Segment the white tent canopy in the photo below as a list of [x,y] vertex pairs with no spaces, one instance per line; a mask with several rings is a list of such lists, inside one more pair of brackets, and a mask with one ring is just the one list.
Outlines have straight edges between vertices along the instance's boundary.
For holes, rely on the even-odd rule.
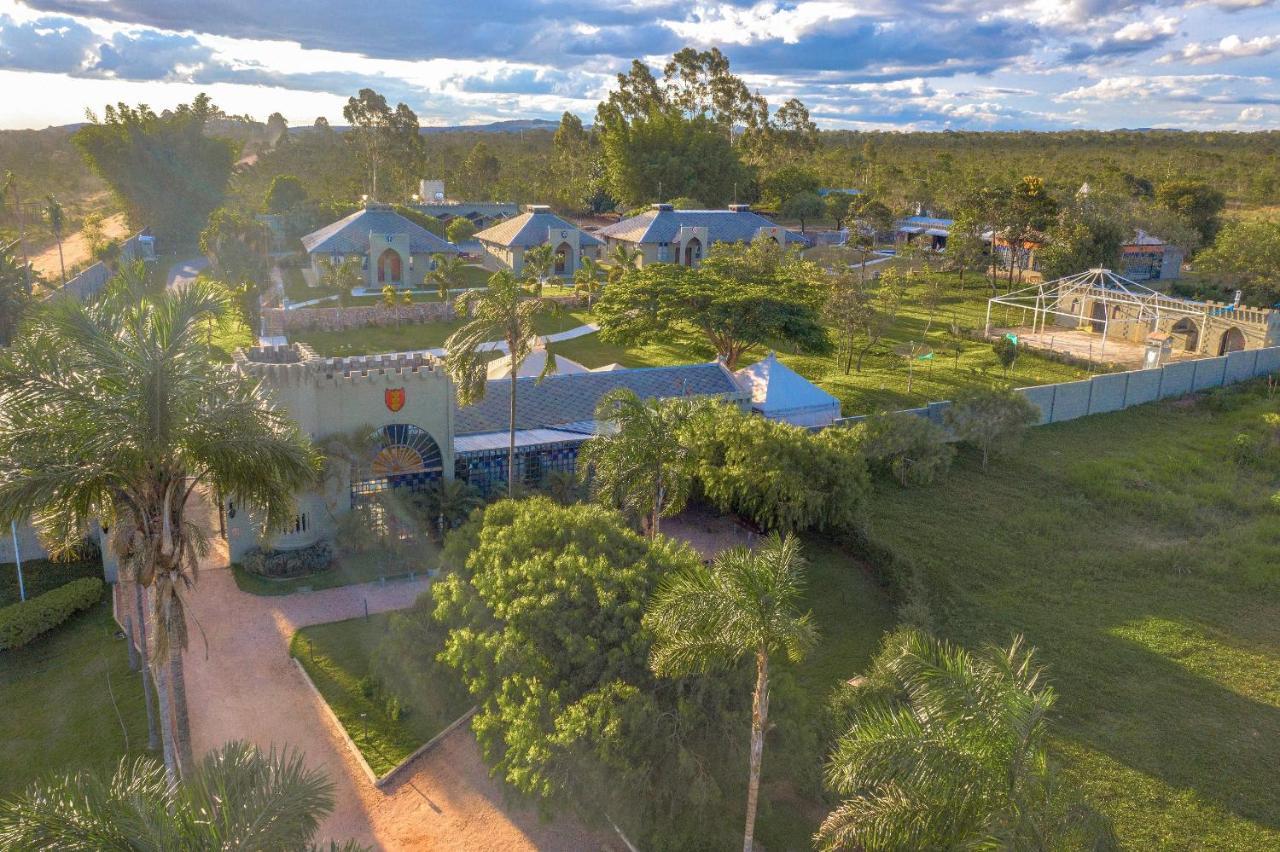
[[772,351],[764,360],[734,372],[735,380],[751,397],[752,409],[766,418],[783,421],[802,426],[826,426],[841,416],[841,405],[839,399],[812,383],[778,360]]
[[[534,348],[520,365],[517,374],[518,378],[536,377],[541,376],[546,366],[548,354],[543,341],[539,340]],[[511,359],[509,355],[505,355],[490,362],[486,377],[491,380],[509,378],[511,370]],[[559,375],[583,373],[590,372],[584,365],[563,356],[557,356],[555,373]]]

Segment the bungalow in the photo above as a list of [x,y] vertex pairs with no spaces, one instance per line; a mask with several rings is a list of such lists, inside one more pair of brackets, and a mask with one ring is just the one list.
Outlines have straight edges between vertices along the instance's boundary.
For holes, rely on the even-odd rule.
[[338,263],[352,256],[360,257],[366,280],[365,287],[379,289],[388,284],[395,287],[420,287],[422,278],[431,267],[433,254],[460,255],[460,250],[456,246],[395,212],[390,204],[367,202],[363,209],[303,237],[302,243],[309,257],[313,271],[318,275],[322,257]]
[[895,243],[902,245],[913,243],[920,239],[929,240],[929,248],[934,251],[941,251],[945,249],[950,230],[954,223],[953,219],[918,215],[902,219],[897,224],[894,237]]
[[653,204],[650,210],[601,229],[597,233],[611,250],[615,245],[624,245],[640,254],[640,265],[664,262],[694,267],[699,265],[708,250],[716,243],[736,243],[749,242],[762,236],[784,245],[809,245],[805,237],[781,227],[742,204],[731,205],[725,210],[675,210],[672,204]]
[[523,271],[525,254],[529,249],[543,245],[552,245],[554,249],[554,275],[571,277],[578,267],[581,258],[587,257],[598,261],[603,242],[552,212],[550,207],[545,205],[529,205],[523,213],[477,233],[475,237],[487,253],[496,263],[518,275]]

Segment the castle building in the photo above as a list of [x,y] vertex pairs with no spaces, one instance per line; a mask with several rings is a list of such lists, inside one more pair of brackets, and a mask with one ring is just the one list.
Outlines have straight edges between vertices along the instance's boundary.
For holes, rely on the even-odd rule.
[[748,243],[762,236],[786,246],[808,246],[808,240],[801,235],[779,226],[744,204],[732,204],[725,210],[675,210],[672,204],[653,204],[650,210],[600,229],[596,235],[604,238],[607,248],[611,250],[616,245],[623,245],[639,254],[639,266],[655,263],[673,263],[696,268],[715,243]]
[[487,253],[497,264],[519,275],[523,272],[525,255],[530,248],[550,244],[553,248],[553,275],[571,278],[585,256],[598,261],[603,242],[552,212],[550,207],[545,205],[529,205],[525,212],[479,232],[475,236]]
[[408,288],[419,287],[433,262],[433,254],[460,255],[458,247],[397,213],[389,203],[367,202],[363,209],[303,237],[301,241],[309,257],[313,271],[319,276],[321,258],[340,263],[353,256],[360,258],[367,288],[378,290],[387,285]]

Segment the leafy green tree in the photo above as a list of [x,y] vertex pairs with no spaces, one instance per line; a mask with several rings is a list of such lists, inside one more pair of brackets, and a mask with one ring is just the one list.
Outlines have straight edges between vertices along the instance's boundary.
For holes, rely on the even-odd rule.
[[180,244],[194,240],[213,211],[222,204],[239,147],[232,140],[206,134],[208,121],[218,112],[206,94],[199,94],[191,104],[179,105],[175,110],[159,115],[143,104],[135,108],[122,103],[106,107],[101,121],[95,118],[75,132],[72,140],[84,155],[91,169],[111,187],[135,227],[149,226],[160,239]]
[[383,95],[366,87],[349,99],[343,110],[343,115],[353,128],[349,140],[357,147],[362,165],[368,176],[368,195],[375,200],[379,198],[379,177],[384,176],[383,187],[387,187],[387,178],[402,185],[413,173],[421,152],[418,118],[407,105],[402,102],[392,111]]
[[606,280],[609,285],[617,283],[628,271],[639,268],[642,257],[640,251],[628,247],[625,243],[619,242],[613,245],[609,254],[609,263],[606,275]]
[[1080,800],[1055,775],[1048,756],[1049,715],[1057,698],[1021,637],[1006,650],[993,647],[976,654],[913,630],[901,630],[888,637],[861,686],[850,688],[842,703],[852,705],[847,732],[838,741],[827,764],[827,784],[846,799],[824,821],[814,840],[823,851],[853,848],[868,850],[990,848],[1068,848],[1111,849],[1118,845],[1108,822]]
[[487,143],[482,140],[475,143],[463,162],[461,176],[463,189],[473,198],[489,199],[495,197],[498,181],[501,171],[501,161],[490,149]]
[[745,351],[757,345],[775,341],[787,342],[803,353],[820,354],[830,351],[830,344],[819,314],[822,273],[814,264],[766,239],[747,244],[717,244],[698,270],[671,264],[657,264],[630,271],[606,289],[595,311],[600,318],[602,340],[628,345],[649,342],[682,327],[691,327],[725,358],[726,365],[732,370]]
[[671,199],[666,203],[670,203],[675,210],[691,210],[704,209],[706,206],[696,199],[685,196],[675,197]]
[[539,294],[551,276],[554,263],[553,247],[549,244],[543,244],[527,249],[524,254],[523,271],[525,283],[531,287]]
[[447,302],[450,290],[461,289],[465,283],[463,268],[467,265],[458,255],[447,255],[438,253],[432,255],[431,267],[424,276],[424,287],[430,288],[434,286],[441,300]]
[[744,852],[752,852],[764,742],[769,712],[769,668],[771,656],[782,653],[793,663],[799,663],[818,638],[808,613],[799,612],[804,590],[804,564],[799,539],[791,535],[784,539],[775,535],[755,553],[742,547],[721,553],[710,567],[694,562],[665,580],[645,617],[645,623],[655,636],[650,658],[653,671],[660,676],[682,676],[737,662],[746,655],[755,657],[756,677],[752,716]]
[[62,239],[65,222],[64,210],[61,204],[52,194],[45,198],[44,217],[49,226],[51,232],[54,236],[58,247],[62,284],[66,284],[67,279],[62,247]]
[[[109,778],[85,770],[36,782],[25,792],[0,804],[0,845],[10,848],[97,852],[101,850],[192,849],[318,849],[313,843],[322,819],[334,810],[334,788],[321,769],[306,769],[302,755],[295,751],[262,753],[255,745],[240,741],[227,743],[205,756],[182,783],[175,786],[157,761],[141,757],[131,764],[124,758]],[[334,852],[355,852],[360,848],[353,842],[328,846]]]
[[781,209],[793,197],[807,193],[816,193],[820,185],[820,180],[817,174],[811,170],[800,166],[789,165],[783,167],[767,177],[762,181],[763,201],[766,205],[774,209]]
[[270,266],[269,254],[271,238],[269,229],[251,216],[228,208],[220,208],[210,217],[208,226],[200,233],[199,247],[209,260],[211,270],[216,277],[240,295],[241,308],[246,322],[253,328],[257,327],[260,314],[260,296],[266,283]]
[[842,230],[846,222],[852,214],[857,196],[848,193],[838,192],[831,192],[823,199],[824,211],[827,217],[833,220],[836,231]]
[[573,280],[575,294],[586,297],[589,310],[594,306],[594,302],[602,287],[600,272],[600,265],[593,259],[589,257],[582,257],[579,262],[578,267],[574,272]]
[[[539,314],[557,311],[556,303],[532,294],[508,271],[500,271],[490,277],[487,289],[463,292],[455,301],[455,314],[468,319],[445,342],[445,368],[455,384],[459,406],[466,406],[483,399],[487,389],[489,350],[483,344],[495,340],[504,341],[510,360],[509,395],[509,445],[507,463],[508,495],[514,495],[516,486],[515,444],[516,422],[516,389],[520,366],[533,350],[537,339],[535,321]],[[543,376],[556,372],[554,355],[549,352]]]
[[832,279],[829,293],[824,309],[824,315],[835,331],[837,361],[842,363],[846,376],[853,370],[860,372],[865,356],[877,345],[894,322],[908,289],[908,279],[898,269],[889,267],[875,280],[870,282],[848,273],[840,274]]
[[1196,268],[1227,287],[1242,289],[1245,301],[1249,304],[1268,307],[1280,302],[1280,222],[1256,220],[1231,222],[1221,229],[1212,245],[1197,256]]
[[582,449],[580,459],[597,499],[628,511],[641,518],[651,538],[659,534],[660,519],[681,512],[688,498],[693,482],[693,450],[682,441],[682,431],[697,411],[698,403],[685,399],[641,399],[630,389],[622,388],[605,395],[597,406],[597,420],[616,424],[616,432],[591,438]]
[[805,233],[806,220],[820,217],[825,209],[821,198],[815,192],[802,192],[789,197],[783,205],[781,211],[783,217],[798,219],[801,224],[801,232]]
[[278,174],[273,179],[263,201],[263,208],[267,213],[278,214],[283,214],[291,212],[307,201],[308,196],[300,179],[296,175]]
[[327,257],[321,257],[318,261],[318,283],[322,288],[340,293],[346,293],[365,284],[365,277],[362,267],[362,259],[356,255],[350,255],[339,262]]
[[319,461],[304,433],[272,404],[258,384],[216,363],[206,327],[232,309],[226,290],[200,279],[179,290],[144,289],[141,261],[111,281],[96,302],[88,305],[72,299],[54,300],[31,314],[27,332],[0,356],[0,498],[0,522],[31,517],[52,553],[66,553],[78,547],[89,524],[99,518],[110,531],[110,543],[125,576],[151,589],[151,664],[158,697],[166,768],[172,781],[192,768],[182,660],[188,639],[186,615],[200,557],[207,547],[204,529],[187,514],[198,502],[192,495],[200,487],[254,508],[267,529],[277,529],[293,514],[294,492],[313,481]]
[[976,447],[981,453],[983,470],[987,470],[990,455],[1009,452],[1019,443],[1027,427],[1039,423],[1040,411],[1036,406],[1016,391],[1004,389],[975,391],[959,396],[945,412],[946,423],[959,439]]
[[0,346],[8,346],[16,334],[26,310],[31,303],[31,295],[27,282],[31,270],[17,258],[16,243],[6,246],[0,246]]
[[598,143],[591,133],[584,128],[580,118],[567,110],[563,115],[553,138],[554,172],[558,205],[570,210],[581,211],[593,210],[600,197],[597,164],[599,156]]
[[93,211],[86,214],[81,223],[81,235],[89,247],[91,257],[97,257],[104,243],[104,220],[101,213]]
[[1019,354],[1019,348],[1017,342],[1008,335],[1003,335],[994,342],[991,348],[1005,372],[1005,377],[1008,378],[1009,371],[1016,361]]
[[1201,180],[1180,179],[1163,182],[1156,187],[1155,199],[1158,204],[1186,218],[1199,233],[1204,244],[1212,242],[1221,226],[1220,215],[1225,207],[1226,199],[1222,192]]
[[926,418],[901,412],[874,415],[851,428],[856,442],[871,472],[893,476],[903,487],[931,484],[948,469],[954,456],[954,450],[947,442],[947,435],[943,429]]
[[963,288],[965,271],[974,268],[981,261],[985,250],[985,242],[983,238],[983,223],[977,211],[971,207],[963,207],[956,211],[949,233],[944,258],[948,267],[959,272],[959,285]]
[[446,227],[446,235],[449,241],[457,244],[465,241],[471,238],[476,232],[476,226],[472,221],[464,217],[456,217],[450,221]]
[[1085,211],[1067,207],[1047,233],[1048,240],[1039,250],[1038,254],[1041,271],[1047,280],[1098,267],[1117,268],[1122,245],[1130,235],[1120,221],[1096,209]]

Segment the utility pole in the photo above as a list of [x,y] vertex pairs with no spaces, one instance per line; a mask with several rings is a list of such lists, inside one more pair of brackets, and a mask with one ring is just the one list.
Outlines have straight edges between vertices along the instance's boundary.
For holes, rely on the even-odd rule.
[[17,574],[20,596],[20,601],[25,601],[25,589],[22,569],[20,552],[18,539],[16,531],[16,521],[11,521],[11,532],[14,550],[15,561],[17,566]]

